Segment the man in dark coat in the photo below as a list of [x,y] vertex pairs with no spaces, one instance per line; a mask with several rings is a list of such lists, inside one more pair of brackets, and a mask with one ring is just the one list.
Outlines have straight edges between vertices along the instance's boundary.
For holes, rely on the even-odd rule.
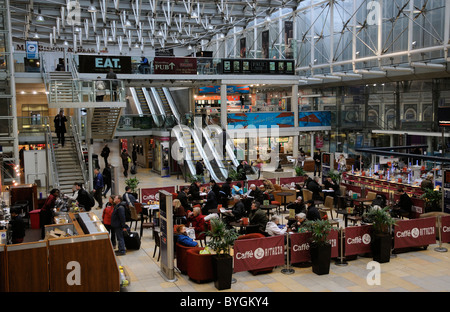
[[208,195],[207,193],[206,203],[203,205],[202,210],[202,214],[206,216],[207,215],[209,214],[208,210],[217,209],[218,205],[217,199],[215,194],[213,190],[209,190]]
[[309,220],[313,221],[320,220],[320,214],[318,209],[315,205],[313,200],[309,200],[308,202],[307,200],[306,206],[307,208],[306,219]]
[[184,211],[191,210],[191,205],[189,204],[188,197],[189,187],[184,185],[178,195],[177,199],[179,199],[181,203],[181,206],[186,210]]
[[106,198],[106,195],[111,188],[112,184],[111,167],[111,165],[109,164],[104,168],[103,173],[102,171],[105,187],[105,189],[102,196]]
[[232,180],[231,178],[227,178],[225,183],[222,185],[220,193],[221,195],[221,203],[223,208],[228,208],[228,198],[231,197],[231,188],[230,184]]
[[94,169],[94,175],[95,173],[93,184],[93,189],[94,197],[98,204],[97,210],[98,209],[103,209],[102,205],[103,203],[102,199],[102,195],[104,184],[103,176],[100,172],[99,168],[95,168],[97,169]]
[[258,228],[256,232],[264,233],[268,220],[267,215],[261,208],[260,210],[260,204],[257,202],[253,202],[251,206],[251,210],[249,214],[249,224]]
[[319,177],[315,177],[314,180],[310,181],[307,186],[307,189],[311,191],[313,193],[312,195],[312,199],[315,200],[323,200],[323,199],[320,195],[320,191],[321,193],[322,189],[319,183]]
[[233,196],[234,204],[232,208],[227,210],[223,213],[224,218],[226,223],[229,224],[229,222],[235,221],[239,220],[246,215],[246,212],[244,204],[241,200],[240,196],[238,195]]
[[64,135],[66,132],[65,122],[67,122],[67,118],[64,114],[64,110],[60,108],[60,113],[55,116],[54,121],[55,131],[57,135],[58,140],[58,144],[61,144],[63,148],[65,143],[65,139]]
[[189,190],[189,194],[190,200],[201,200],[200,191],[200,185],[201,185],[200,181],[195,181],[190,185]]
[[108,144],[105,144],[105,145],[102,150],[100,155],[104,158],[105,166],[106,168],[108,165],[108,159],[110,152],[110,147],[109,149]]
[[114,229],[118,243],[118,250],[115,255],[121,256],[126,254],[126,250],[123,232],[128,231],[128,227],[126,223],[125,210],[126,202],[122,200],[122,196],[116,195],[114,199],[115,206],[111,216],[111,227]]

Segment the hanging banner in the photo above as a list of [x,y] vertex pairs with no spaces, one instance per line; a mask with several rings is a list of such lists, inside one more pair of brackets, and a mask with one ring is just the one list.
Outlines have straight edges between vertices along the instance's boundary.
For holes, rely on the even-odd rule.
[[[289,235],[290,240],[291,263],[307,262],[311,261],[310,253],[309,248],[310,250],[311,233],[305,232],[307,233],[297,233]],[[331,258],[337,258],[339,253],[338,246],[338,229],[332,229],[328,237],[328,240],[331,245]]]
[[284,253],[284,235],[276,235],[278,236],[250,239],[236,240],[234,244],[234,272],[238,272],[270,267],[277,266],[281,266],[285,264]]
[[170,193],[175,193],[175,186],[170,186],[172,187],[168,187],[148,188],[142,188],[141,190],[141,194],[142,202],[155,201],[159,201],[159,192],[160,190],[164,190]]
[[441,219],[441,225],[442,229],[441,231],[442,235],[441,238],[443,243],[449,243],[450,241],[450,216],[442,216]]
[[430,218],[403,220],[397,221],[397,225],[395,226],[394,239],[394,247],[399,248],[414,247],[427,245],[436,243],[436,236],[435,229],[436,217],[430,217]]
[[262,42],[261,47],[262,54],[262,58],[269,58],[269,30],[266,30],[261,33]]
[[38,44],[38,42],[36,41],[26,41],[26,47],[27,59],[39,59]]
[[358,226],[349,227],[345,228],[345,256],[368,253],[372,252],[371,251],[371,233],[372,225],[362,225]]

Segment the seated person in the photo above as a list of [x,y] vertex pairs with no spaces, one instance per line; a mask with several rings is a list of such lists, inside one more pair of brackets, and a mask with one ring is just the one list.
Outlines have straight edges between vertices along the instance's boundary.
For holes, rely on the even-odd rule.
[[338,196],[340,192],[340,189],[338,184],[334,181],[333,181],[331,177],[327,177],[323,184],[323,189],[329,190],[333,190],[333,192],[328,192],[323,196],[332,196],[334,200],[333,202],[335,206],[336,205]]
[[195,181],[190,185],[189,190],[189,195],[188,195],[191,201],[196,200],[200,200],[202,199],[200,195],[200,188],[201,182],[199,181]]
[[254,226],[257,227],[258,232],[263,233],[265,230],[268,221],[267,218],[267,214],[261,209],[260,208],[260,203],[256,201],[252,201],[254,202],[251,205],[251,210],[249,216],[249,224]]
[[250,187],[248,192],[244,196],[243,202],[247,212],[248,213],[250,212],[252,203],[253,201],[257,201],[260,205],[262,205],[264,201],[264,195],[262,191],[254,184],[253,183]]
[[239,181],[235,186],[234,184],[231,190],[232,194],[233,195],[241,195],[242,197],[243,193],[242,185]]
[[195,247],[199,244],[198,243],[188,236],[186,232],[186,228],[184,224],[181,224],[177,226],[176,227],[177,241],[179,243],[184,246],[191,247]]
[[306,215],[306,219],[312,221],[320,220],[320,214],[318,208],[315,206],[314,201],[315,200],[308,200],[306,203],[307,211]]
[[184,209],[189,210],[191,209],[191,205],[190,205],[188,200],[189,196],[188,191],[189,193],[189,188],[188,186],[184,186],[180,191],[177,197],[177,199],[179,199]]
[[193,227],[195,231],[197,240],[201,233],[205,231],[205,222],[204,215],[202,215],[200,207],[194,207],[193,211],[188,213],[187,224],[190,224],[190,227]]
[[210,189],[207,195],[207,197],[204,204],[202,208],[202,212],[204,215],[208,215],[209,214],[209,210],[217,209],[218,205],[218,201],[216,195],[216,194],[213,189]]
[[267,179],[263,179],[264,191],[266,193],[270,195],[272,195],[272,194],[275,190],[273,183],[271,181]]
[[245,216],[246,212],[245,207],[239,195],[235,195],[233,198],[234,204],[232,208],[227,210],[226,209],[223,213],[226,224],[227,223],[234,221],[240,220],[241,218]]
[[181,219],[183,224],[186,224],[187,222],[187,213],[183,206],[182,205],[180,200],[178,199],[174,199],[173,202],[173,206],[174,210],[173,213],[174,219]]
[[280,226],[280,217],[276,215],[273,215],[270,220],[266,225],[265,231],[271,236],[280,235],[281,235],[285,234],[288,228],[287,226]]
[[232,181],[232,179],[231,178],[227,178],[225,183],[222,186],[220,192],[219,192],[221,196],[220,197],[221,203],[223,208],[228,208],[228,201],[231,196],[231,188],[230,184]]
[[307,189],[311,191],[312,193],[312,199],[315,200],[322,200],[323,202],[323,199],[320,194],[320,193],[322,190],[322,188],[319,182],[320,178],[321,177],[314,177],[314,179],[307,184]]
[[287,209],[295,209],[295,214],[296,214],[307,211],[306,210],[305,205],[301,196],[298,196],[296,200],[288,205],[287,204]]
[[17,208],[13,208],[10,213],[11,215],[11,219],[9,223],[11,230],[12,234],[11,236],[12,240],[12,244],[18,244],[23,242],[25,235],[25,224],[22,219],[20,215],[21,211],[21,209]]
[[295,219],[296,220],[290,220],[287,225],[289,229],[289,231],[296,233],[301,233],[306,232],[306,229],[304,225],[304,221],[306,220],[306,214],[304,213],[303,213],[296,214]]
[[393,214],[397,215],[398,216],[406,216],[408,217],[410,215],[413,204],[412,200],[411,199],[406,192],[402,189],[398,189],[398,192],[401,194],[399,200],[393,209]]

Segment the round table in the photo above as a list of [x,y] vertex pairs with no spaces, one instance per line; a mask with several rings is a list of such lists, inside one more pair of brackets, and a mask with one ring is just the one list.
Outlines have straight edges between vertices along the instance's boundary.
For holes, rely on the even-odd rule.
[[279,192],[281,193],[276,193],[276,195],[281,196],[283,197],[283,201],[284,211],[286,211],[286,197],[289,196],[294,195],[290,192]]
[[276,209],[277,207],[277,205],[273,205],[269,204],[270,205],[260,205],[260,208],[264,210],[267,210],[267,215],[269,219],[270,216],[270,212],[272,209]]

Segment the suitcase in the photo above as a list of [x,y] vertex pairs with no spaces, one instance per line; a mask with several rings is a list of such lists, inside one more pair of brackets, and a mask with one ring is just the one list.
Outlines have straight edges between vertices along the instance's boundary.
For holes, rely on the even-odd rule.
[[129,232],[129,234],[128,236],[124,236],[125,245],[126,249],[133,250],[140,250],[141,240],[138,233],[136,232]]
[[134,165],[132,165],[130,171],[130,173],[134,175],[135,174],[137,173],[136,166]]

